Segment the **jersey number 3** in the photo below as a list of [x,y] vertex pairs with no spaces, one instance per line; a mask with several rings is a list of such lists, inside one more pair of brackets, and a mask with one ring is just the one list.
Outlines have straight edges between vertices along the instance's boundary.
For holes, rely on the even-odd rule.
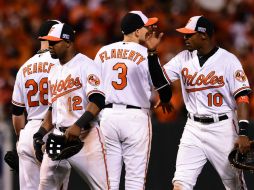
[[[34,79],[27,80],[25,84],[25,87],[28,88],[32,87],[32,89],[28,91],[27,95],[28,105],[30,107],[35,107],[40,105],[39,102],[43,105],[48,105],[48,100],[43,96],[48,94],[48,78],[42,78],[39,83],[38,85]],[[39,101],[32,101],[32,96],[35,96],[39,91]]]
[[118,74],[118,78],[122,81],[119,83],[115,81],[112,81],[112,83],[113,87],[117,90],[121,90],[125,88],[127,85],[127,65],[126,67],[125,63],[118,63],[113,66],[113,70],[117,70],[117,71],[121,70],[120,71]]

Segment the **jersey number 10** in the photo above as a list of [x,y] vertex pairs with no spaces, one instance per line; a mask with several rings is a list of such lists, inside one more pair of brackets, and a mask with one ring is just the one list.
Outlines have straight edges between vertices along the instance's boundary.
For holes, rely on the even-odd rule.
[[207,95],[208,99],[208,106],[211,107],[214,105],[214,106],[219,107],[223,104],[223,95],[220,93],[216,93],[214,94],[210,93]]

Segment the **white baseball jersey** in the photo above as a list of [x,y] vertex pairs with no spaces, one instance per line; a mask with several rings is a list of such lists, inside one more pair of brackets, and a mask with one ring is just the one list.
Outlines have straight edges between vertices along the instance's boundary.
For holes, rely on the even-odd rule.
[[143,46],[133,42],[118,42],[102,47],[97,54],[94,61],[98,64],[102,66],[101,74],[103,77],[103,87],[105,92],[107,92],[105,96],[106,98],[106,104],[111,103],[130,105],[136,106],[144,108],[150,108],[150,101],[151,97],[152,83],[150,75],[148,68],[147,55],[147,49]]
[[[212,165],[213,165],[220,177],[226,189],[234,190],[243,189],[247,189],[241,172],[232,168],[228,160],[228,155],[234,146],[234,143],[238,136],[238,132],[235,112],[236,108],[235,96],[240,92],[244,90],[250,90],[249,84],[247,78],[239,61],[234,55],[223,49],[219,48],[213,55],[209,57],[201,68],[196,51],[190,52],[186,50],[180,53],[167,63],[164,67],[166,74],[171,81],[180,79],[182,88],[182,92],[185,104],[187,109],[190,114],[185,126],[183,134],[181,139],[177,156],[176,169],[173,182],[181,184],[182,188],[188,190],[192,190],[196,183],[198,177],[208,159]],[[195,120],[195,117],[212,118],[213,122],[206,123],[201,120]]]
[[226,113],[236,109],[235,99],[233,97],[240,92],[244,90],[250,90],[248,80],[239,61],[234,55],[223,49],[219,48],[217,52],[206,61],[202,68],[200,65],[196,51],[191,52],[186,50],[181,52],[167,63],[164,67],[167,77],[172,81],[179,79],[181,82],[183,98],[188,112],[199,115],[208,115]]
[[70,126],[84,113],[86,105],[87,105],[89,96],[94,93],[100,93],[104,94],[100,91],[100,83],[99,75],[95,66],[94,61],[82,54],[77,54],[72,60],[67,63],[63,65],[57,65],[52,71],[49,75],[49,104],[52,104],[53,109],[52,114],[52,122],[58,126]]
[[46,112],[48,108],[48,75],[50,71],[54,65],[59,63],[59,59],[52,59],[49,51],[40,54],[36,54],[25,63],[19,70],[17,74],[13,92],[12,99],[12,103],[17,106],[25,107],[28,114],[27,119],[30,120],[34,119],[38,120],[39,119],[43,119]]
[[[53,68],[49,75],[49,102],[52,106],[52,123],[56,125],[56,129],[52,132],[59,135],[63,135],[63,131],[58,127],[69,127],[75,123],[84,113],[87,105],[89,96],[94,93],[102,93],[100,90],[101,83],[94,61],[82,54],[78,54],[68,62],[63,65],[58,65]],[[83,179],[87,181],[90,188],[94,190],[109,189],[107,174],[107,168],[105,158],[104,139],[97,122],[95,121],[90,123],[92,127],[88,130],[82,130],[81,139],[85,145],[77,154],[65,160],[62,160],[59,166],[63,170],[68,170],[68,164],[70,163],[73,168],[80,174]],[[58,190],[66,175],[65,171],[61,171],[55,172],[56,165],[56,161],[52,161],[45,153],[41,167],[39,190]]]

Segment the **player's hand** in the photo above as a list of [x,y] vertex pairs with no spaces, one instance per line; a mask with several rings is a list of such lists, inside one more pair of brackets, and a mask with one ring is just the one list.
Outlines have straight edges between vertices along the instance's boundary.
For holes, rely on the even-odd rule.
[[151,32],[152,33],[148,32],[146,35],[146,42],[145,40],[148,49],[153,50],[155,50],[159,44],[164,34],[162,33],[161,32],[158,36],[155,31]]
[[45,144],[43,140],[43,136],[39,133],[38,132],[34,134],[33,139],[33,144],[35,152],[35,155],[36,157],[39,162],[42,162],[43,156],[42,146]]
[[81,133],[81,128],[74,124],[65,131],[65,136],[68,141],[74,140],[74,139],[79,137]]
[[159,100],[154,107],[155,109],[159,107],[161,107],[164,114],[165,113],[169,113],[173,111],[174,109],[173,104],[172,106],[171,102],[167,102],[167,103],[162,102]]
[[250,141],[248,137],[243,135],[242,135],[238,137],[235,143],[235,148],[237,148],[240,152],[241,153],[243,154],[248,152],[250,149]]

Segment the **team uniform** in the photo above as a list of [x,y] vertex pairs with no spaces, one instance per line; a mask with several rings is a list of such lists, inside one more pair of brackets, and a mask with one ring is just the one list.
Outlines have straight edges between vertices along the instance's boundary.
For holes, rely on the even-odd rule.
[[204,64],[201,68],[196,50],[192,52],[186,50],[181,52],[166,64],[164,66],[165,72],[170,81],[174,81],[180,79],[183,97],[188,113],[188,118],[180,143],[177,158],[175,175],[173,181],[179,181],[183,186],[183,190],[191,190],[196,183],[197,178],[208,159],[219,174],[226,189],[234,190],[247,189],[241,171],[232,168],[228,161],[228,155],[234,146],[234,143],[238,136],[238,132],[235,96],[244,91],[250,91],[248,80],[239,61],[234,55],[223,49],[219,48]]
[[[38,53],[28,60],[19,70],[17,74],[12,97],[12,103],[17,106],[21,107],[25,107],[27,114],[27,123],[24,129],[21,130],[19,140],[17,146],[17,150],[19,157],[19,173],[20,189],[29,190],[33,190],[38,189],[39,182],[40,164],[37,160],[34,152],[33,141],[33,134],[37,132],[38,129],[42,123],[44,116],[48,109],[48,75],[51,70],[54,66],[59,63],[58,59],[52,59],[51,55],[49,51],[44,51],[46,52]],[[65,181],[64,189],[67,189],[69,174],[70,176],[70,170],[66,172],[68,177]]]
[[[49,102],[52,107],[52,122],[55,127],[53,133],[60,135],[63,135],[67,127],[69,127],[75,123],[77,119],[79,119],[85,111],[89,96],[94,93],[101,93],[100,88],[100,81],[95,68],[94,62],[83,54],[78,54],[64,65],[58,65],[52,69],[49,75],[49,86],[50,90],[49,95]],[[64,172],[55,172],[55,163],[58,162],[58,167],[63,169],[70,163],[71,165],[81,176],[88,184],[91,189],[96,190],[107,190],[109,187],[107,176],[107,170],[105,157],[104,140],[97,121],[92,121],[90,130],[82,131],[81,138],[84,143],[84,145],[80,152],[66,160],[56,161],[52,161],[47,154],[44,154],[40,176],[40,183],[39,190],[55,190],[59,187],[66,175]],[[56,179],[55,176],[59,176],[59,179]]]
[[148,68],[147,57],[147,49],[143,46],[133,42],[118,42],[102,47],[98,52],[94,61],[101,69],[101,73],[106,106],[101,116],[100,127],[105,137],[108,169],[111,188],[112,190],[119,189],[119,185],[122,166],[124,161],[126,170],[125,183],[125,189],[128,190],[144,189],[146,175],[150,153],[152,133],[150,115],[150,104],[151,94],[153,86]]

